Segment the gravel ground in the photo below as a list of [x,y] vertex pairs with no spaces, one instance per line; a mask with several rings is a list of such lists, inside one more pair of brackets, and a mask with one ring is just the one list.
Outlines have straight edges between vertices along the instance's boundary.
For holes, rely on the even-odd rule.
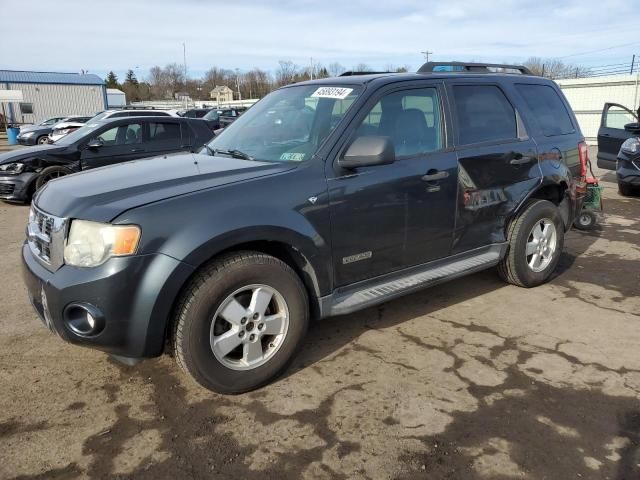
[[136,367],[123,367],[99,352],[65,344],[46,330],[29,305],[21,282],[19,254],[28,207],[0,204],[0,253],[3,258],[0,321],[0,478],[39,479],[110,478],[154,479],[171,478],[321,479],[325,478],[532,479],[640,479],[640,198],[621,198],[609,173],[605,177],[607,214],[600,229],[590,233],[569,232],[558,272],[549,284],[528,290],[502,284],[493,270],[474,275],[354,314],[313,325],[304,350],[283,378],[254,393],[229,397],[208,393],[183,376],[169,357],[146,361]]

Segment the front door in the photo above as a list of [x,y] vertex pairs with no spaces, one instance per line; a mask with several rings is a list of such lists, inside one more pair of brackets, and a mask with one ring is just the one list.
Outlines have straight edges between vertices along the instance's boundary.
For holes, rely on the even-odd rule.
[[447,256],[449,252],[454,225],[457,178],[456,153],[446,150],[446,145],[441,86],[434,82],[420,82],[412,87],[392,88],[373,98],[354,122],[355,127],[348,133],[349,139],[337,155],[336,161],[358,136],[384,136],[392,138],[395,147],[396,161],[392,164],[359,168],[355,170],[343,170],[334,162],[328,175],[331,216],[335,287],[339,287]]
[[143,140],[143,126],[142,122],[132,120],[130,123],[120,123],[116,126],[110,127],[97,131],[86,144],[89,145],[95,145],[83,147],[81,155],[81,169],[86,169],[95,168],[118,163],[144,157],[147,154]]
[[598,146],[597,163],[598,167],[611,170],[616,170],[616,159],[622,143],[627,139],[633,136],[638,135],[624,129],[624,126],[629,123],[637,122],[638,118],[636,114],[627,108],[621,105],[613,103],[606,103],[603,110],[601,118],[601,124],[598,133]]

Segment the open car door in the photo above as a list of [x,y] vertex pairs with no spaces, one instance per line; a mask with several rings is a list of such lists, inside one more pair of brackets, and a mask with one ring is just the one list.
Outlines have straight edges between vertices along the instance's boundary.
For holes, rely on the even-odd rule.
[[635,134],[624,129],[624,125],[638,121],[638,117],[636,113],[621,105],[613,103],[606,103],[603,110],[597,139],[598,143],[597,163],[598,167],[611,170],[616,170],[616,157],[623,142]]

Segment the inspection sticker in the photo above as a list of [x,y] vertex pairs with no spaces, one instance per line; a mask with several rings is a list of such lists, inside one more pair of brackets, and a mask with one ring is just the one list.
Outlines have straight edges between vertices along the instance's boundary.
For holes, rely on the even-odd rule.
[[346,98],[353,90],[352,88],[334,87],[320,87],[310,96],[312,97],[325,98],[342,99]]
[[305,156],[306,156],[305,153],[290,152],[286,152],[281,155],[280,160],[293,161],[299,162],[304,160]]

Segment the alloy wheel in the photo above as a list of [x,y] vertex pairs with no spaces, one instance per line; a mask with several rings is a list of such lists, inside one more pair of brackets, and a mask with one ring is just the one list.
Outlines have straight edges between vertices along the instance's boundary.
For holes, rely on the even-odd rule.
[[532,229],[528,237],[526,247],[526,260],[529,268],[535,272],[540,272],[545,270],[553,260],[557,247],[557,232],[554,223],[549,219],[545,218],[536,223]]
[[215,358],[226,367],[235,370],[251,370],[268,362],[280,348],[287,334],[289,323],[289,311],[283,296],[277,290],[267,285],[256,284],[243,287],[233,292],[222,302],[212,318],[210,333],[210,345]]

